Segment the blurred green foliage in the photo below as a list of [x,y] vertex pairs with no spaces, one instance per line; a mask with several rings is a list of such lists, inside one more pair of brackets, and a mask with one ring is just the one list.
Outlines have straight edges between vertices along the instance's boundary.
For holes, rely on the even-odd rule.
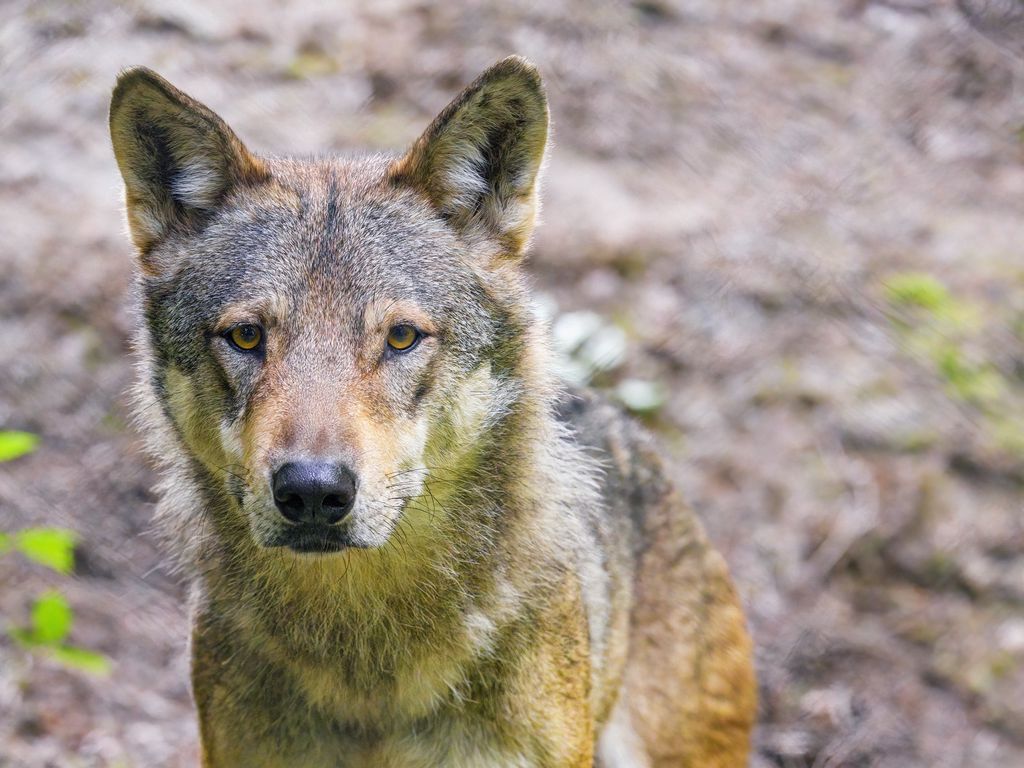
[[912,351],[930,360],[951,397],[986,409],[998,406],[1005,389],[1005,383],[999,370],[988,361],[972,358],[968,351],[971,335],[979,326],[978,313],[975,307],[954,297],[946,286],[936,278],[925,273],[909,272],[892,275],[883,283],[889,303],[904,313],[898,321],[906,342]]
[[[63,595],[56,591],[49,590],[36,598],[31,609],[29,627],[11,627],[8,632],[14,641],[24,648],[45,653],[65,665],[99,674],[109,671],[109,660],[101,654],[66,643],[74,621],[73,610]],[[0,532],[0,555],[17,552],[29,560],[47,567],[61,574],[69,574],[74,566],[75,535],[72,531],[56,528],[33,528],[9,533]],[[10,461],[30,453],[39,445],[38,437],[29,433],[16,431],[0,431],[0,462]]]
[[919,272],[891,274],[883,283],[886,298],[896,312],[894,320],[908,349],[916,356],[929,360],[951,398],[974,407],[980,414],[990,435],[1001,449],[1017,456],[1024,456],[1024,418],[1012,415],[1010,382],[993,362],[982,357],[978,350],[976,335],[982,325],[982,314],[978,307],[953,295],[946,285],[932,275]]
[[893,304],[915,306],[934,311],[940,310],[951,302],[950,294],[946,286],[932,276],[924,273],[914,272],[893,275],[886,281],[885,286],[888,298]]
[[109,671],[110,661],[101,654],[65,643],[74,621],[73,610],[63,595],[56,591],[51,590],[44,593],[35,600],[31,610],[29,627],[10,629],[10,636],[24,648],[44,652],[63,664],[98,674],[104,674]]
[[995,367],[987,363],[973,363],[967,360],[960,349],[954,344],[946,344],[936,350],[935,359],[939,372],[951,392],[959,399],[984,406],[998,401],[1003,391],[1005,383],[1002,376]]

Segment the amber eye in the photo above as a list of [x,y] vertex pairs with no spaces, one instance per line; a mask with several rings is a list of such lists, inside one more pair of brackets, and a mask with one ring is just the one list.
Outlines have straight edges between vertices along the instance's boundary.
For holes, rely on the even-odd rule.
[[226,337],[231,344],[237,349],[241,351],[252,351],[259,347],[263,337],[263,331],[258,325],[250,324],[241,324],[231,329],[227,332]]
[[402,352],[413,348],[420,339],[421,335],[414,326],[407,324],[399,324],[390,329],[387,339],[388,346],[393,350]]

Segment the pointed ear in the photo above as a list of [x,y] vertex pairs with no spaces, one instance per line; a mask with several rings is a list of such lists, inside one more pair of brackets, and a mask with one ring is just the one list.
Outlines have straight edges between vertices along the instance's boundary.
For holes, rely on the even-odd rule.
[[508,57],[489,68],[442,111],[405,156],[391,167],[394,181],[419,188],[452,226],[471,241],[490,239],[496,241],[506,255],[520,256],[529,238],[538,208],[537,182],[548,134],[548,107],[542,83],[536,68],[520,57]]
[[140,67],[121,73],[113,92],[109,121],[114,152],[125,184],[128,219],[132,237],[143,258],[154,245],[173,231],[196,231],[236,185],[258,182],[268,176],[263,163],[252,155],[219,117],[150,70]]

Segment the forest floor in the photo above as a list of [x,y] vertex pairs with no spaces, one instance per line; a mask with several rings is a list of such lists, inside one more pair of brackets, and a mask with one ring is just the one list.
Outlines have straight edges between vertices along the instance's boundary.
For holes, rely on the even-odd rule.
[[193,766],[197,762],[196,732],[187,683],[185,597],[151,528],[154,478],[130,422],[132,263],[105,121],[110,89],[120,67],[143,62],[216,109],[255,150],[300,153],[400,150],[479,69],[513,51],[533,59],[546,75],[555,135],[547,169],[544,214],[529,266],[564,341],[582,327],[624,344],[573,350],[577,365],[591,365],[594,384],[633,405],[662,439],[677,477],[733,568],[757,645],[761,706],[753,766],[1024,766],[1024,67],[1020,18],[967,20],[953,2],[918,0],[772,3],[548,0],[542,3],[314,2],[12,2],[0,9],[0,267],[0,426],[41,434],[38,452],[0,467],[0,530],[60,524],[80,535],[73,579],[8,556],[0,558],[0,624],[24,624],[34,595],[51,586],[64,592],[75,611],[73,642],[105,653],[114,664],[105,678],[66,668],[0,639],[0,766]]

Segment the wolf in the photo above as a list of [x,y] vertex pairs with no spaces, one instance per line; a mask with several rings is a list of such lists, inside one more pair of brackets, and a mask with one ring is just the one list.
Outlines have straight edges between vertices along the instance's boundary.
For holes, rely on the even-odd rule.
[[204,767],[371,767],[732,768],[746,764],[755,705],[751,644],[727,567],[672,484],[661,453],[643,430],[595,394],[558,381],[544,321],[532,302],[524,258],[538,209],[538,181],[548,137],[548,104],[537,69],[513,56],[491,66],[446,107],[405,154],[351,159],[273,157],[252,153],[218,116],[145,67],[122,72],[112,93],[110,128],[136,254],[140,305],[138,414],[163,470],[158,516],[191,581],[191,670]]

